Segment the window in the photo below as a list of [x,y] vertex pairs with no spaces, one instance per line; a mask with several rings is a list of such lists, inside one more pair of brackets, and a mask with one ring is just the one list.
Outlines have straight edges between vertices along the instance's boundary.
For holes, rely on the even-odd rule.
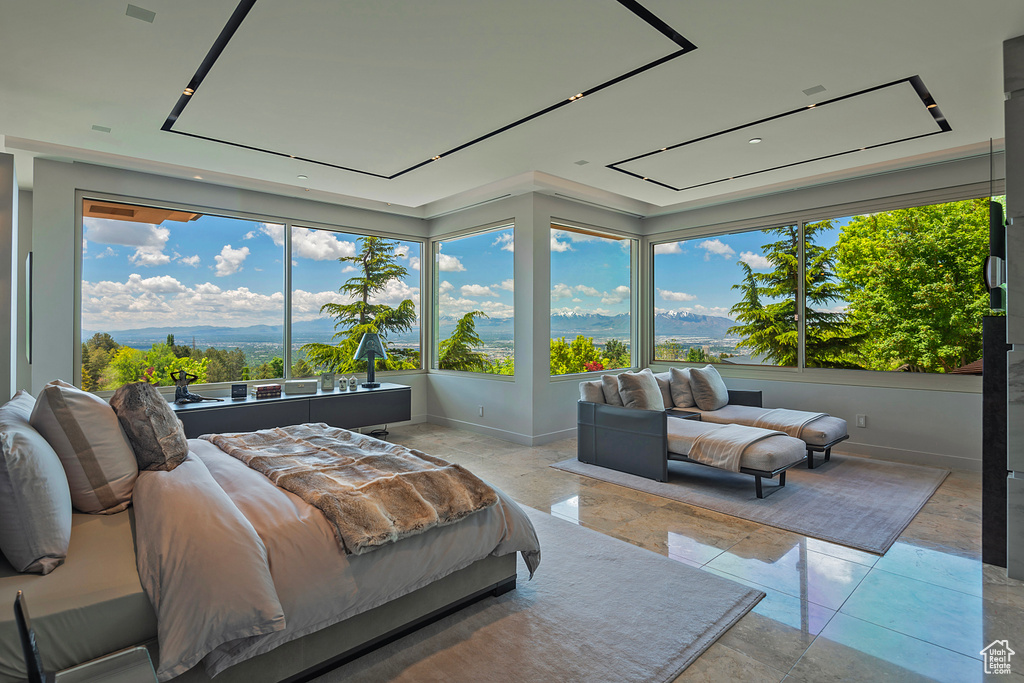
[[81,298],[82,388],[93,391],[114,389],[124,384],[142,380],[165,386],[173,383],[169,373],[182,369],[197,376],[196,383],[283,378],[283,247],[273,236],[284,228],[279,224],[87,199],[83,203],[83,240]]
[[552,224],[550,240],[551,300],[551,376],[631,367],[631,281],[633,240],[589,229]]
[[514,374],[514,229],[510,224],[485,232],[434,242],[434,274],[436,305],[434,368],[508,375]]
[[656,244],[654,248],[654,360],[719,363],[796,366],[798,345],[797,304],[799,229],[795,224],[780,227]]
[[365,372],[365,361],[355,361],[353,357],[364,332],[372,327],[385,338],[388,359],[377,361],[377,370],[420,369],[420,243],[301,227],[291,227],[291,376],[308,377],[324,372]]

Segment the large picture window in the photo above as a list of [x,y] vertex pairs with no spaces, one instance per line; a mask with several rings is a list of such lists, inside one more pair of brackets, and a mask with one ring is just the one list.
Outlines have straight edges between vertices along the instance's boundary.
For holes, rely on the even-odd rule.
[[324,372],[348,373],[365,371],[366,362],[354,360],[355,352],[364,333],[372,330],[382,335],[389,358],[376,361],[377,370],[420,369],[420,243],[301,227],[291,227],[292,276],[291,309],[292,377],[308,377]]
[[514,227],[509,225],[487,231],[434,242],[435,297],[437,302],[435,323],[436,339],[434,367],[438,369],[509,375],[514,374]]
[[284,226],[256,221],[87,199],[83,203],[83,240],[81,298],[82,388],[93,391],[114,389],[129,382],[146,381],[161,385],[174,384],[169,373],[183,369],[197,376],[196,383],[283,378],[283,344],[284,303],[283,290],[283,247],[271,237]]
[[632,333],[631,317],[632,239],[583,228],[552,224],[550,237],[551,315],[550,367],[552,376],[575,373],[600,371],[632,367],[631,343]]

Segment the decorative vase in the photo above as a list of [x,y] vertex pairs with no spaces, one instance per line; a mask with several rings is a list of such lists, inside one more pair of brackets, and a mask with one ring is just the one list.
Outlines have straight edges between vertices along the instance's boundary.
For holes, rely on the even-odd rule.
[[356,390],[358,385],[358,380],[356,376],[351,376],[353,377],[348,378],[348,390],[352,391]]

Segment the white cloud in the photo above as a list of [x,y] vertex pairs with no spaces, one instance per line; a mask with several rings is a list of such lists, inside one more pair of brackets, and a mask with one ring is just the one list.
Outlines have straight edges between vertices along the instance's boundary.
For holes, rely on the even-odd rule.
[[350,257],[356,254],[356,243],[340,239],[337,234],[326,230],[317,230],[305,228],[292,228],[292,255],[316,261],[335,260],[341,257]]
[[117,256],[118,252],[111,247],[108,246],[104,251],[94,257],[97,259],[100,259],[112,256]]
[[595,297],[603,294],[595,288],[589,286],[583,285],[576,285],[573,289],[578,292],[587,296]]
[[501,283],[494,286],[499,288],[510,292],[514,291],[514,279],[510,278],[502,281]]
[[160,249],[149,247],[138,247],[135,252],[129,257],[129,261],[133,264],[146,267],[165,265],[171,262],[171,257],[163,253]]
[[252,239],[257,235],[256,231],[249,231],[243,236],[243,240],[247,240]]
[[194,267],[198,267],[201,260],[198,255],[195,255],[187,257],[181,257],[177,260],[182,264]]
[[280,224],[272,224],[260,223],[258,226],[258,230],[270,237],[276,246],[283,246],[284,242],[284,225]]
[[657,244],[654,247],[654,255],[667,254],[672,254],[681,253],[683,252],[679,241],[673,242]]
[[502,233],[496,238],[492,244],[492,246],[501,245],[501,250],[512,252],[514,252],[514,235],[511,231]]
[[550,250],[553,252],[564,252],[572,249],[570,242],[560,242],[557,238],[566,234],[556,231],[552,231],[550,242]]
[[658,288],[657,291],[659,296],[666,301],[693,301],[697,299],[696,295],[683,292],[675,292]]
[[239,271],[244,261],[250,253],[249,247],[243,247],[239,249],[234,249],[229,245],[225,245],[219,254],[215,256],[215,275],[219,277],[227,276],[235,273]]
[[460,294],[464,297],[479,297],[484,296],[495,297],[499,296],[490,287],[476,284],[469,284],[460,287]]
[[514,307],[500,302],[487,300],[480,301],[464,298],[455,298],[443,293],[438,299],[440,313],[446,317],[453,316],[460,317],[471,310],[481,310],[491,318],[509,318],[514,316]]
[[397,245],[394,250],[395,255],[400,258],[406,259],[409,258],[410,246],[408,245]]
[[573,297],[573,289],[564,283],[558,283],[551,289],[551,302]]
[[704,241],[697,245],[698,247],[706,250],[705,256],[705,260],[709,260],[712,254],[720,255],[727,260],[732,258],[735,253],[733,248],[717,239],[712,239]]
[[448,281],[441,281],[439,285],[439,294],[447,294],[451,292],[455,287]]
[[360,270],[356,266],[352,265],[347,265],[342,269],[342,273],[344,274],[356,272]]
[[620,303],[629,299],[630,295],[630,288],[627,286],[617,286],[611,293],[607,292],[602,295],[601,302],[606,305],[612,305]]
[[760,254],[748,251],[743,251],[739,257],[739,261],[746,262],[753,270],[766,270],[771,268],[772,264],[767,258]]
[[128,258],[133,264],[148,267],[169,264],[171,257],[163,253],[171,231],[158,225],[88,217],[83,219],[84,229],[83,240],[103,244],[135,247],[135,252]]
[[465,271],[465,268],[461,262],[457,257],[441,253],[437,253],[438,270],[442,272],[456,272]]
[[571,302],[576,303],[581,303],[584,301],[581,299],[573,297],[575,298],[571,299]]
[[420,257],[415,256],[409,258],[409,269],[412,270],[416,270],[416,271],[420,270],[420,263],[421,265]]

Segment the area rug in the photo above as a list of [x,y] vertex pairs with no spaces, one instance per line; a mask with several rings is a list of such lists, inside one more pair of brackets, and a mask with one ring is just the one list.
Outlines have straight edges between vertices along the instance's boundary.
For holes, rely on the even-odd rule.
[[488,598],[316,679],[316,683],[449,681],[479,683],[516,681],[603,682],[639,681],[670,682],[765,595],[757,591],[526,507],[536,528],[542,548],[542,563],[531,581],[521,560],[517,589],[498,598]]
[[[786,486],[761,500],[755,497],[753,476],[685,462],[669,461],[669,482],[659,482],[570,459],[551,465],[556,468],[744,519],[882,555],[894,542],[947,476],[947,470],[832,453],[830,462],[819,464],[811,471],[800,465],[787,471]],[[763,481],[766,491],[775,485],[777,479]]]

